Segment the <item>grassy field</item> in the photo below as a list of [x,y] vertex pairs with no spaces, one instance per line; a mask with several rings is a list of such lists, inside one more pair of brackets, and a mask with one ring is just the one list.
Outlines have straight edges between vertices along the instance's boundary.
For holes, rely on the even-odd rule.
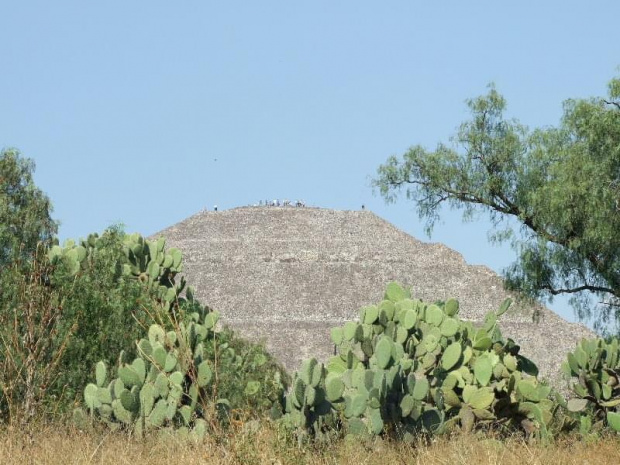
[[153,437],[138,441],[126,435],[94,432],[85,433],[63,425],[52,425],[41,427],[29,433],[13,428],[6,428],[0,431],[0,463],[5,464],[156,464],[296,464],[468,464],[528,464],[615,464],[620,463],[620,436],[587,441],[576,438],[560,440],[547,445],[526,442],[518,437],[500,442],[489,437],[470,435],[459,435],[437,439],[429,443],[420,443],[414,446],[377,440],[366,445],[344,441],[322,446],[300,447],[280,437],[274,427],[266,423],[253,433],[245,433],[238,431],[207,438],[204,442],[196,443],[170,438]]

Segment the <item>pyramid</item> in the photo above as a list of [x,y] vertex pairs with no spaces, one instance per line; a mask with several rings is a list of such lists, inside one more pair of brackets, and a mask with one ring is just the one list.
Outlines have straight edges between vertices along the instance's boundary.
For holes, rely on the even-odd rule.
[[[200,301],[221,312],[223,323],[250,340],[264,340],[268,348],[291,372],[299,367],[301,360],[314,356],[324,360],[333,354],[334,346],[330,340],[329,329],[357,317],[359,307],[381,301],[387,282],[396,281],[412,289],[412,296],[430,302],[454,297],[460,301],[460,318],[481,324],[487,311],[496,310],[506,297],[514,297],[504,289],[501,278],[487,267],[468,265],[459,253],[439,243],[426,243],[416,239],[369,211],[340,211],[316,208],[276,207],[243,207],[219,212],[203,211],[152,236],[166,238],[167,246],[181,249],[184,256],[184,273]],[[595,336],[586,326],[568,322],[547,308],[515,304],[500,320],[501,332],[522,346],[521,353],[530,358],[538,365],[541,377],[561,388],[560,364],[579,340]],[[534,310],[541,316],[536,324],[532,318]]]

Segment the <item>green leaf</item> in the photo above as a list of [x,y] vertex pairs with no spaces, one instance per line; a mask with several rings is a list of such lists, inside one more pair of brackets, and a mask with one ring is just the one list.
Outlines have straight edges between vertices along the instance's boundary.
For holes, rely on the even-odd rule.
[[444,317],[444,313],[441,308],[434,304],[429,306],[426,310],[425,317],[425,321],[431,325],[436,326],[440,326],[442,322]]
[[406,298],[407,296],[405,292],[401,286],[398,283],[392,282],[387,285],[385,294],[385,298],[393,302],[397,302]]
[[344,384],[340,378],[336,376],[332,376],[327,378],[326,383],[326,389],[327,399],[331,402],[335,402],[341,398],[345,388]]
[[198,365],[197,372],[197,383],[199,387],[205,387],[211,382],[213,375],[212,371],[207,361],[204,361]]
[[405,310],[404,311],[404,316],[402,320],[402,325],[405,329],[410,330],[415,326],[417,320],[417,316],[418,316],[416,311],[411,309],[407,309]]
[[447,337],[452,337],[457,333],[459,329],[459,325],[458,321],[453,318],[449,317],[445,318],[440,327],[441,335]]
[[536,384],[532,381],[528,379],[518,381],[517,386],[517,391],[521,396],[525,400],[536,402],[539,402],[541,399]]
[[413,390],[411,392],[411,396],[416,400],[422,401],[426,398],[429,392],[429,384],[426,378],[417,378],[413,386]]
[[383,369],[387,368],[391,360],[392,344],[388,337],[382,337],[377,344],[375,351],[375,355],[377,362],[378,366]]
[[368,324],[374,324],[377,319],[379,314],[379,310],[377,306],[373,305],[372,306],[366,307],[365,316],[363,322],[363,323]]
[[612,429],[617,432],[620,432],[620,413],[616,412],[612,412],[611,411],[607,412],[607,422],[611,428]]
[[445,313],[449,317],[453,317],[458,313],[459,309],[459,302],[455,299],[451,298],[446,301],[444,308]]
[[488,356],[482,355],[477,358],[474,364],[474,374],[478,383],[482,386],[486,386],[489,384],[493,371],[492,364]]
[[508,310],[512,303],[512,298],[508,298],[503,301],[498,310],[495,314],[498,317],[502,315]]
[[343,333],[343,329],[339,327],[336,327],[331,329],[331,333],[330,334],[332,342],[336,345],[340,345],[342,342],[344,337]]
[[244,390],[244,394],[248,396],[253,396],[259,392],[260,388],[260,382],[256,381],[249,381],[246,385],[246,386]]
[[480,388],[471,394],[468,402],[473,409],[486,409],[491,405],[495,398],[494,391],[490,388]]
[[441,361],[441,365],[444,370],[448,371],[454,368],[461,358],[462,350],[460,342],[452,342],[445,350],[442,356]]
[[98,387],[103,387],[106,381],[107,375],[107,368],[104,362],[103,361],[99,361],[96,365],[96,383]]
[[98,388],[96,384],[89,383],[84,390],[84,399],[86,404],[91,411],[99,407],[101,403],[98,397]]
[[572,412],[579,412],[584,411],[587,407],[589,402],[587,399],[573,398],[568,400],[567,405],[567,409]]

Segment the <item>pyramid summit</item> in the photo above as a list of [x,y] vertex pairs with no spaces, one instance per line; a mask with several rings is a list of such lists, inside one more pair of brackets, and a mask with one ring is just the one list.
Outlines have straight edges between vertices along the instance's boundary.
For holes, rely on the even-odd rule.
[[[238,208],[215,212],[203,211],[153,235],[166,237],[168,246],[183,250],[186,280],[193,286],[200,301],[222,312],[222,322],[251,340],[265,340],[269,350],[280,359],[289,371],[296,370],[302,360],[313,356],[324,360],[334,353],[329,329],[357,318],[359,307],[381,301],[387,282],[396,281],[412,289],[413,297],[432,302],[453,297],[460,301],[460,318],[482,324],[486,312],[496,310],[511,293],[504,290],[502,279],[488,267],[468,265],[459,253],[439,243],[423,243],[369,211],[342,211],[317,208],[259,207]],[[521,303],[502,316],[499,322],[503,334],[521,345],[521,352],[539,366],[541,376],[560,386],[560,364],[579,340],[595,336],[586,326],[568,322],[547,308],[526,306]],[[541,316],[537,324],[531,320],[534,310]]]

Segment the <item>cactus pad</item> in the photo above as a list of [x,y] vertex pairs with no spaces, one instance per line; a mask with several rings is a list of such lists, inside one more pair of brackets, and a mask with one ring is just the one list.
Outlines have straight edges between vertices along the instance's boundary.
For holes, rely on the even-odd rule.
[[96,371],[95,369],[96,377],[96,385],[99,387],[103,387],[106,381],[107,375],[107,369],[105,364],[103,361],[99,361],[96,365]]
[[460,342],[452,342],[445,350],[442,356],[441,361],[441,365],[444,370],[448,371],[454,368],[458,362],[462,354],[462,350]]
[[491,379],[493,372],[493,368],[490,359],[486,355],[482,355],[477,358],[474,364],[474,374],[476,379],[481,386],[487,386]]
[[197,383],[199,387],[205,387],[211,382],[213,374],[211,369],[209,365],[206,361],[204,361],[198,365],[197,372]]

